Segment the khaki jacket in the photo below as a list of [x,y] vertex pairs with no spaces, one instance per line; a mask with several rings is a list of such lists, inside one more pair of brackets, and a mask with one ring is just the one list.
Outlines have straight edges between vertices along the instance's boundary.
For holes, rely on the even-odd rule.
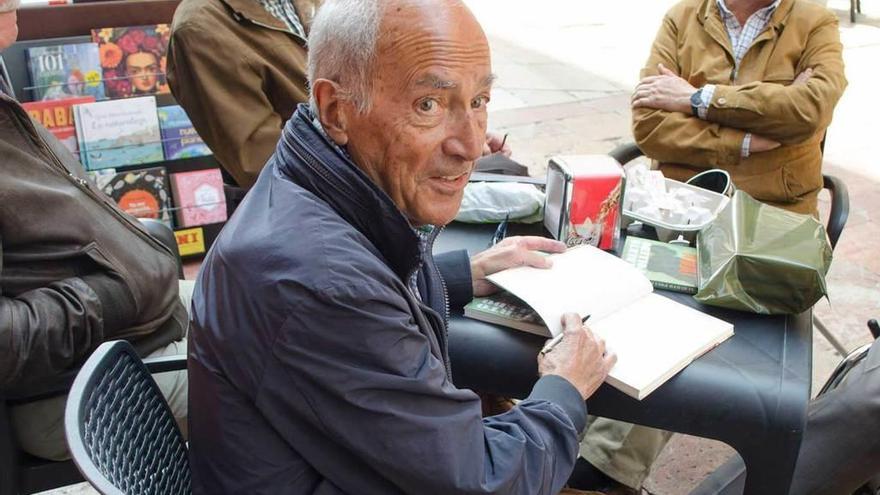
[[[744,56],[737,77],[733,80],[734,61],[731,44],[715,0],[683,0],[666,14],[641,77],[658,74],[657,64],[662,63],[698,88],[708,83],[717,85],[705,122],[688,114],[641,108],[633,110],[633,130],[636,141],[646,155],[660,162],[664,175],[681,181],[706,168],[721,168],[729,171],[736,185],[759,200],[801,213],[815,213],[822,182],[821,170],[822,160],[821,143],[835,106],[846,86],[837,18],[827,9],[805,0],[782,0],[767,26]],[[741,158],[741,145],[747,131],[783,143],[778,149]],[[808,67],[813,69],[813,75],[805,85],[791,86],[793,79]]]
[[113,201],[86,179],[84,170],[67,149],[44,128],[34,122],[17,102],[0,95],[0,199],[0,372],[0,389],[50,377],[80,363],[102,342],[115,339],[128,339],[143,356],[185,336],[188,314],[178,298],[177,260],[170,250],[150,236],[136,219],[121,211]]
[[[218,161],[240,186],[249,188],[275,149],[284,123],[292,114],[297,104],[308,100],[307,79],[307,53],[304,39],[291,33],[282,22],[267,12],[257,0],[183,0],[175,13],[167,62],[167,75],[173,94],[192,120],[194,127],[214,153]],[[307,32],[319,3],[315,0],[295,0],[294,6]]]

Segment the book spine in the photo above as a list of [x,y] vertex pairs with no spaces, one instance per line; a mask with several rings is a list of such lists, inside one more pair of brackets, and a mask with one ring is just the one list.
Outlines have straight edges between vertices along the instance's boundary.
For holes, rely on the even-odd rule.
[[660,281],[651,281],[654,288],[660,290],[666,290],[693,295],[697,293],[697,289],[696,287],[672,283]]

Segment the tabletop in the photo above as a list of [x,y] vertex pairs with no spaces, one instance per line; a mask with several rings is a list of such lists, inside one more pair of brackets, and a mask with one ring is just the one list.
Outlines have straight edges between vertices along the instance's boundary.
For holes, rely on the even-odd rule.
[[[666,291],[656,291],[660,294],[734,324],[734,336],[698,359],[643,400],[638,401],[605,384],[586,403],[591,414],[722,441],[734,448],[742,456],[748,471],[745,490],[746,494],[784,494],[788,491],[804,428],[811,383],[812,323],[810,311],[795,315],[761,315],[701,305],[688,295]],[[523,332],[467,318],[458,313],[452,316],[449,326],[449,346],[454,381],[457,386],[521,398],[527,396],[538,377],[536,355],[546,339]],[[451,224],[438,238],[434,247],[434,253],[465,248],[472,254],[487,248],[495,229],[494,225]],[[540,226],[524,226],[513,224],[509,235],[540,232]]]

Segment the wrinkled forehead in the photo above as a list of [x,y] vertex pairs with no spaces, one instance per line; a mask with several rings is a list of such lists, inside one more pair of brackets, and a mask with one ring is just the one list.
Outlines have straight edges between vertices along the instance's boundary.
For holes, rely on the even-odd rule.
[[391,80],[402,86],[408,86],[425,83],[427,77],[432,84],[464,84],[470,82],[478,84],[491,80],[491,63],[489,46],[482,28],[467,8],[458,1],[424,1],[412,1],[389,2],[385,7],[380,25],[380,34],[376,49],[378,77],[387,81]]

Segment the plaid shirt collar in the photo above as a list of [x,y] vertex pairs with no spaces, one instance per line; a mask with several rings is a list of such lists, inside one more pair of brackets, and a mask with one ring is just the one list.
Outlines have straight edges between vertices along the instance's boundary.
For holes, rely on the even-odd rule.
[[267,12],[279,20],[294,34],[304,39],[305,37],[305,31],[293,5],[293,0],[257,0]]
[[728,8],[724,0],[716,0],[721,16],[733,46],[733,50],[737,67],[747,51],[759,34],[766,28],[770,21],[773,14],[781,2],[781,0],[776,0],[771,4],[757,11],[749,17],[744,25],[741,25],[734,14]]

